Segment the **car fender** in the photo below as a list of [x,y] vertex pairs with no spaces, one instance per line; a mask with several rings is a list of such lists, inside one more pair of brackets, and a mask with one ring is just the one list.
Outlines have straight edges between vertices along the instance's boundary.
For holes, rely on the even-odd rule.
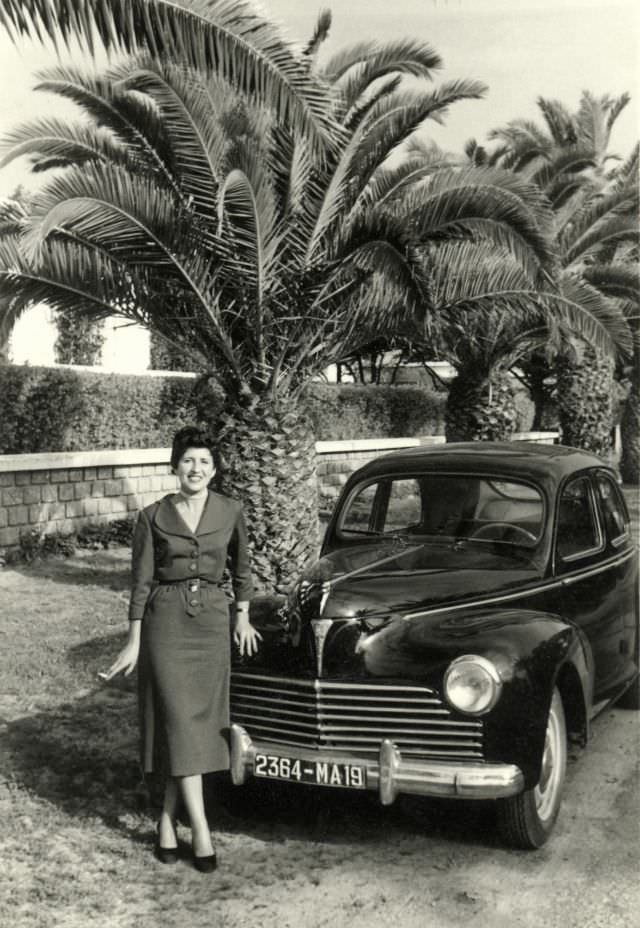
[[[534,610],[506,610],[487,613],[479,612],[452,620],[450,628],[455,637],[459,653],[472,653],[488,658],[497,668],[502,684],[501,695],[495,707],[484,718],[486,761],[516,763],[524,773],[526,789],[538,783],[545,740],[546,724],[554,687],[558,686],[563,699],[570,738],[585,743],[587,736],[593,689],[593,657],[589,643],[581,629],[555,614]],[[447,636],[449,621],[445,618],[432,630],[442,642]]]

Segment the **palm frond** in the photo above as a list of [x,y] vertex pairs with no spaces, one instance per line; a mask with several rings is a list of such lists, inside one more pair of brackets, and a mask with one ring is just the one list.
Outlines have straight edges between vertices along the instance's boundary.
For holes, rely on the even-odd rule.
[[541,130],[537,124],[529,120],[512,120],[507,125],[490,130],[487,137],[491,140],[498,140],[512,151],[521,151],[525,149],[533,148],[539,151],[547,151],[552,145],[550,138]]
[[0,202],[0,238],[21,234],[27,217],[27,210],[24,205],[20,200],[12,198],[8,198]]
[[637,313],[637,307],[640,302],[640,272],[636,266],[606,264],[602,265],[595,264],[584,269],[582,275],[589,284],[607,296],[626,301],[630,303],[635,303]]
[[[395,72],[428,78],[432,77],[432,71],[442,68],[442,60],[432,47],[417,39],[407,38],[387,42],[383,44],[375,41],[365,41],[353,44],[339,51],[322,67],[322,74],[330,82],[334,84],[346,77],[354,81],[347,90],[346,86],[342,88],[350,106],[353,102],[372,81],[379,77]],[[359,74],[357,78],[349,73],[357,69]]]
[[596,164],[596,156],[592,148],[584,145],[569,145],[549,151],[544,163],[528,178],[543,189],[548,190],[559,176],[575,175]]
[[339,216],[346,217],[376,169],[428,118],[439,119],[453,101],[481,96],[485,88],[478,81],[450,81],[428,94],[416,92],[399,92],[378,102],[367,118],[356,130],[345,149],[328,185],[315,227],[309,242],[308,255],[312,256]]
[[23,308],[44,302],[56,309],[79,312],[94,318],[102,318],[116,313],[118,308],[130,313],[129,318],[136,313],[137,304],[131,301],[131,275],[125,276],[119,263],[106,258],[103,254],[75,243],[54,241],[47,244],[45,261],[35,264],[24,253],[20,236],[11,236],[0,241],[0,284],[4,298],[14,302],[13,307],[2,306],[2,324],[10,324],[9,316],[14,313],[14,320]]
[[131,263],[142,262],[158,255],[158,250],[168,259],[169,246],[160,242],[174,240],[178,215],[178,203],[171,193],[158,187],[152,178],[134,174],[118,166],[89,164],[80,167],[73,167],[42,190],[32,208],[25,236],[25,249],[28,256],[37,257],[50,232],[59,226],[70,229],[116,254],[125,254]]
[[367,116],[371,111],[383,98],[391,95],[398,89],[402,79],[400,75],[392,74],[376,81],[374,86],[357,98],[351,107],[345,111],[345,100],[340,101],[341,108],[344,113],[340,121],[348,132],[352,132]]
[[576,144],[578,140],[578,131],[575,119],[562,102],[538,96],[537,102],[554,143],[558,145]]
[[172,154],[165,125],[158,117],[158,112],[151,99],[141,94],[129,93],[108,77],[95,77],[73,68],[56,67],[41,73],[35,89],[53,93],[73,102],[92,118],[98,127],[110,130],[139,160],[141,169],[155,174],[159,181],[176,190],[177,186],[173,175]]
[[637,244],[640,240],[640,230],[636,217],[628,214],[617,215],[611,212],[605,218],[586,229],[581,235],[571,236],[571,242],[567,244],[562,257],[565,266],[584,261],[592,257],[597,257],[602,250],[625,243]]
[[0,21],[15,41],[21,34],[40,38],[43,33],[55,42],[61,35],[66,44],[75,37],[92,49],[97,35],[107,50],[134,53],[145,48],[154,59],[181,62],[206,74],[215,73],[263,106],[272,108],[283,123],[293,125],[310,136],[320,151],[332,146],[327,90],[303,65],[299,57],[277,28],[243,0],[73,0],[33,0],[26,6],[22,0],[4,0],[0,10]]
[[73,124],[59,119],[43,118],[32,122],[15,127],[0,139],[0,151],[6,152],[0,161],[0,168],[25,155],[29,155],[36,169],[41,168],[46,163],[54,159],[61,164],[81,164],[88,161],[108,161],[125,165],[132,163],[126,146],[120,143],[105,129],[96,129],[92,126],[83,123]]
[[175,178],[205,225],[211,224],[216,208],[217,189],[223,167],[226,139],[220,123],[222,100],[212,96],[210,89],[193,73],[172,65],[159,66],[148,60],[133,70],[129,69],[121,76],[120,87],[146,94],[153,99],[166,125],[170,126],[171,163]]
[[322,8],[319,12],[312,36],[304,49],[303,54],[313,59],[316,55],[321,45],[328,37],[332,22],[332,14],[330,9]]
[[268,308],[265,299],[272,280],[273,266],[278,257],[279,240],[276,233],[274,203],[269,191],[261,181],[261,174],[254,169],[252,178],[237,167],[228,174],[221,187],[218,208],[219,224],[219,235],[226,238],[228,247],[232,252],[236,280],[228,284],[243,294],[244,310],[241,324],[245,329],[244,336],[256,346],[258,357],[263,351],[263,331]]
[[600,350],[611,355],[618,353],[625,355],[630,353],[632,342],[630,330],[624,315],[615,300],[610,299],[597,289],[579,277],[571,273],[565,273],[560,277],[558,293],[543,292],[540,297],[542,303],[554,312],[561,313],[565,324],[577,335],[585,341]]
[[[357,208],[364,211],[376,207],[388,207],[395,201],[402,196],[409,187],[420,182],[434,173],[442,169],[451,167],[451,162],[448,156],[435,146],[421,154],[409,155],[394,167],[382,167],[375,172],[369,183],[362,192],[357,202]],[[401,201],[398,208],[402,209]]]
[[408,194],[405,215],[415,223],[416,233],[422,241],[469,237],[472,232],[492,241],[501,249],[508,248],[529,268],[529,274],[534,275],[536,266],[547,269],[554,265],[555,257],[550,235],[552,215],[549,206],[539,189],[522,181],[517,175],[491,168],[468,167],[457,171],[447,170],[436,172],[426,183]]

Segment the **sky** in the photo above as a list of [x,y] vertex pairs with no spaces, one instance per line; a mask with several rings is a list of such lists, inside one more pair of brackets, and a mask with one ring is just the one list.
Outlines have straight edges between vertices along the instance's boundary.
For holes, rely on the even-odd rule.
[[[313,2],[306,0],[262,0],[261,6],[270,17],[282,23],[291,39],[304,43],[311,34],[320,7],[329,6],[333,15],[332,30],[322,52],[325,57],[355,41],[408,36],[423,39],[436,49],[445,62],[435,81],[472,77],[486,83],[490,90],[483,101],[464,101],[452,107],[444,128],[430,122],[425,134],[449,151],[459,151],[471,136],[483,142],[489,130],[516,118],[537,118],[536,97],[541,96],[558,99],[571,109],[576,109],[581,91],[586,88],[596,95],[632,93],[632,102],[617,121],[611,148],[623,156],[628,154],[640,134],[640,4],[632,0],[340,0]],[[0,32],[0,136],[16,124],[41,116],[72,116],[73,105],[33,90],[35,72],[58,63],[53,50],[24,39],[15,49],[4,32]],[[43,180],[28,173],[24,161],[0,168],[0,196],[7,196],[18,183],[36,187]],[[72,57],[74,64],[83,64],[83,52],[77,48]]]

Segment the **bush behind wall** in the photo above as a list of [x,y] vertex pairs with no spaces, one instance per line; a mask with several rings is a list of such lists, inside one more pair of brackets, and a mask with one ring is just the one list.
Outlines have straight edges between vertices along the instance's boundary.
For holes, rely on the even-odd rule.
[[[209,383],[205,386],[191,378],[138,376],[42,367],[2,365],[0,369],[0,453],[9,454],[130,448],[168,447],[175,429],[186,423],[212,421],[223,402],[222,391]],[[419,387],[328,385],[314,383],[307,390],[308,409],[318,441],[374,437],[405,437],[442,433],[446,394]]]

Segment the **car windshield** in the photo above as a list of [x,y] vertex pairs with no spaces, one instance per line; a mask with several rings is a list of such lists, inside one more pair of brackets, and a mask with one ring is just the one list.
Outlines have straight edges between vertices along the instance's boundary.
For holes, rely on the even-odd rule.
[[542,495],[538,489],[528,484],[496,476],[428,474],[412,476],[386,476],[361,484],[349,496],[338,520],[338,535],[344,539],[371,536],[410,536],[418,540],[444,536],[451,539],[535,547],[542,533],[544,508]]

